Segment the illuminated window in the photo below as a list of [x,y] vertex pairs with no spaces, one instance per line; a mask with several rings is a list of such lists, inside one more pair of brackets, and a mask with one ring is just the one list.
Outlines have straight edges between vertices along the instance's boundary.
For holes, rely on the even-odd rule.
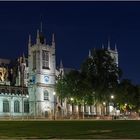
[[19,113],[20,111],[20,103],[17,99],[15,102],[14,100],[14,111],[15,113]]
[[42,53],[42,68],[45,69],[49,69],[49,52],[45,50],[43,50]]
[[33,69],[36,69],[36,51],[34,51],[33,54]]
[[49,94],[47,90],[45,90],[44,93],[44,100],[49,100]]
[[26,100],[24,102],[24,111],[25,113],[29,113],[29,102],[30,101]]
[[10,108],[9,110],[9,101],[7,99],[3,101],[3,112],[9,112]]

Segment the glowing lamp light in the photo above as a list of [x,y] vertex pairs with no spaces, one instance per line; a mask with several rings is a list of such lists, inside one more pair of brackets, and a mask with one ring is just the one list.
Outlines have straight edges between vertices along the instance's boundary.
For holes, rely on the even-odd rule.
[[103,105],[106,105],[105,101],[104,103],[103,101]]
[[69,99],[72,101],[73,101],[73,98]]
[[114,99],[114,95],[111,95],[111,99]]

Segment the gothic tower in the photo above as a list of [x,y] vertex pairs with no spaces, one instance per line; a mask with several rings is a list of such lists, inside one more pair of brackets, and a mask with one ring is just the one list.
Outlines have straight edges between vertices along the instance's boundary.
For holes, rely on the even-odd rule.
[[110,54],[113,59],[115,64],[118,66],[118,56],[117,45],[115,43],[115,49],[113,51],[110,47],[110,41],[108,41],[108,48],[107,48],[110,53]]
[[28,57],[29,77],[29,97],[30,111],[30,115],[36,117],[41,117],[46,116],[46,117],[53,113],[55,103],[54,101],[54,97],[53,93],[55,92],[55,71],[56,67],[55,56],[55,48],[54,33],[52,36],[52,41],[51,45],[47,44],[43,34],[42,31],[40,33],[38,29],[37,32],[36,43],[32,45],[31,40],[31,36],[29,36],[28,49]]

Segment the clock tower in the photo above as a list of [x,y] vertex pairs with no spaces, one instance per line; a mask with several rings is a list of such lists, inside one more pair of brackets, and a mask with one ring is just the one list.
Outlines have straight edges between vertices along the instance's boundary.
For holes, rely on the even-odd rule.
[[46,40],[43,35],[41,31],[40,33],[38,29],[37,32],[36,43],[34,44],[31,43],[31,36],[29,36],[28,51],[28,57],[29,77],[29,83],[28,81],[29,87],[29,97],[30,111],[30,115],[36,117],[41,117],[45,116],[47,117],[54,112],[54,107],[55,103],[54,100],[54,96],[53,94],[55,90],[55,71],[56,67],[55,60],[55,48],[54,33],[52,36],[52,41],[51,45],[47,44],[46,45]]

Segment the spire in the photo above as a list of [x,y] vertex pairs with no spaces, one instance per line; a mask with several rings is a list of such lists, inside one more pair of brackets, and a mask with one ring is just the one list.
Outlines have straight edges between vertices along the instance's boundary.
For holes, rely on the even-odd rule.
[[31,35],[29,35],[28,45],[31,46]]
[[52,35],[52,44],[55,48],[55,41],[54,32]]
[[110,40],[108,38],[108,50],[110,50]]
[[25,56],[23,52],[23,63],[26,63]]
[[52,42],[55,42],[54,33],[52,35]]
[[62,69],[63,68],[63,64],[61,59],[60,64],[60,68]]
[[91,51],[89,49],[89,52],[88,57],[91,58]]
[[115,52],[117,52],[117,44],[115,42]]
[[22,62],[22,57],[20,55],[19,60],[20,65]]
[[104,44],[102,44],[102,48],[104,51]]
[[37,30],[37,33],[36,44],[39,44],[40,42],[39,34],[39,30]]
[[62,60],[60,62],[60,68],[59,69],[60,73],[60,77],[64,75],[64,72]]
[[41,20],[40,27],[40,31],[42,34],[42,22]]

